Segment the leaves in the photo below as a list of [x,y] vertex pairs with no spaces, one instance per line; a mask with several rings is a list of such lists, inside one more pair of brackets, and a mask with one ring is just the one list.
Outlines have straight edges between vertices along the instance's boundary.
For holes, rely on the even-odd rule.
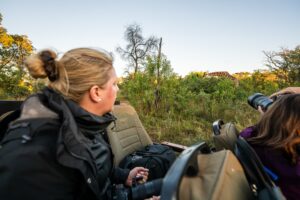
[[295,83],[296,82],[300,82],[300,46],[295,47],[297,48],[291,50],[287,49],[282,49],[281,51],[277,52],[264,52],[267,58],[267,62],[266,65],[276,74],[278,78],[290,85]]
[[[5,28],[1,26],[0,29],[0,86],[1,96],[5,98],[12,98],[19,99],[30,94],[33,88],[32,84],[32,80],[28,76],[27,72],[24,71],[23,66],[24,59],[33,52],[34,48],[31,42],[26,35],[8,34]],[[2,20],[2,16],[0,13],[0,23]]]
[[[275,74],[270,71],[257,71],[252,74],[243,74],[240,79],[238,84],[231,79],[214,77],[205,77],[206,72],[192,73],[182,78],[173,73],[171,66],[166,57],[162,58],[167,62],[162,61],[161,76],[159,87],[159,106],[155,106],[156,88],[157,90],[156,61],[157,57],[147,57],[146,67],[144,71],[138,73],[133,77],[127,76],[121,86],[121,95],[126,99],[136,108],[148,132],[150,132],[152,138],[159,140],[165,140],[190,145],[200,140],[210,140],[212,122],[220,118],[226,121],[231,121],[235,122],[240,130],[245,127],[249,126],[256,123],[259,117],[259,113],[250,107],[247,103],[247,97],[256,92],[260,92],[268,95],[278,90],[280,86],[274,78]],[[163,71],[164,67],[169,70]]]

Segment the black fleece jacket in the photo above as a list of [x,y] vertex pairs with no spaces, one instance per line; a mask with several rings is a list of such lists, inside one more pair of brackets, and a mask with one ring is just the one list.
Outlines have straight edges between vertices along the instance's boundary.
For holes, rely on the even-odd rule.
[[46,87],[42,92],[28,98],[24,103],[21,109],[21,116],[10,124],[5,136],[0,145],[0,198],[13,200],[16,199],[87,199],[111,199],[112,187],[113,182],[119,183],[125,181],[129,172],[114,168],[113,163],[113,156],[106,135],[106,127],[116,119],[110,113],[100,117],[92,114],[86,111],[73,102],[65,99],[59,94]]

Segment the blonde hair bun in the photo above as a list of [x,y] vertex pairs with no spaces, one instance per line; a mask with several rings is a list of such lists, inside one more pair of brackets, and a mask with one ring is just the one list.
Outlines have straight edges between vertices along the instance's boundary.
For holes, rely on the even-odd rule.
[[58,64],[55,60],[57,56],[57,55],[54,51],[50,50],[44,50],[36,54],[32,55],[26,59],[25,64],[25,65],[28,69],[30,74],[33,78],[44,78],[49,77],[47,78],[51,81],[55,81],[58,77]]

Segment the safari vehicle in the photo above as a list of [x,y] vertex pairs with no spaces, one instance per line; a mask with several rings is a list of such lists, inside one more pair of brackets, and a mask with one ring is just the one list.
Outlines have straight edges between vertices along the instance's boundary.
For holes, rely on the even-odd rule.
[[[161,199],[166,200],[174,200],[178,199],[182,200],[195,199],[211,200],[226,199],[230,200],[253,199],[262,199],[266,200],[271,199],[284,199],[281,193],[268,176],[264,172],[258,158],[246,142],[238,138],[234,124],[230,123],[224,124],[221,119],[213,123],[213,135],[216,146],[216,151],[213,151],[204,141],[189,147],[168,142],[162,142],[162,144],[172,147],[179,155],[168,171],[162,181],[162,185],[160,188]],[[108,134],[114,156],[114,164],[119,165],[120,161],[127,155],[145,146],[153,143],[143,126],[134,108],[125,102],[115,105],[113,113],[117,118],[117,120],[114,128],[108,127]],[[18,101],[0,101],[0,123],[10,120],[9,118],[14,110],[18,110],[22,102]],[[0,132],[1,136],[5,127],[1,127]]]

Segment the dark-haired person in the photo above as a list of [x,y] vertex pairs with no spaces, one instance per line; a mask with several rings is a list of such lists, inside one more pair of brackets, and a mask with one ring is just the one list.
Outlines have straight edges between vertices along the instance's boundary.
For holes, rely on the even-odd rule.
[[260,158],[265,167],[266,167],[276,174],[279,178],[275,183],[279,186],[288,200],[295,200],[300,198],[300,94],[287,94],[289,95],[284,95],[276,100],[273,104],[262,116],[259,122],[255,126],[247,128],[240,133],[240,136],[244,137],[254,149]]
[[56,54],[50,50],[44,50],[26,59],[26,66],[33,78],[49,78],[48,87],[26,99],[21,108],[20,115],[11,123],[0,145],[0,196],[1,200],[67,199],[112,199],[112,182],[131,185],[133,176],[142,175],[147,178],[147,169],[140,167],[134,168],[131,172],[114,167],[111,149],[106,134],[106,127],[116,119],[109,113],[112,109],[118,92],[117,78],[110,55],[104,52],[88,48],[77,48],[66,52],[59,61]]

